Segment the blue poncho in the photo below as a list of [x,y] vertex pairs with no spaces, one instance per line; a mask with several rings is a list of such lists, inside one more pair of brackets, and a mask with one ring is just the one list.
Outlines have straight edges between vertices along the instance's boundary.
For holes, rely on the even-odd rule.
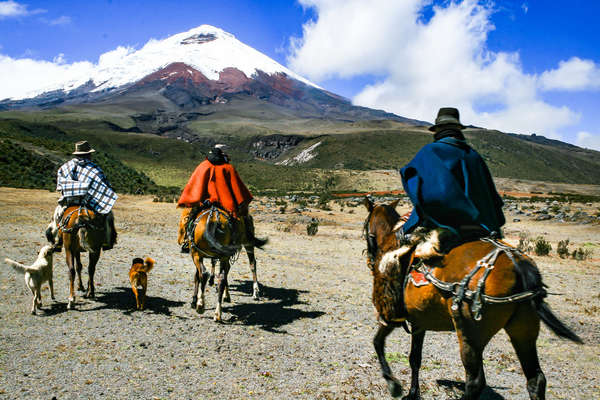
[[404,231],[408,233],[417,226],[438,227],[445,227],[457,232],[458,228],[466,225],[479,226],[490,232],[495,231],[500,233],[500,227],[506,222],[501,208],[503,203],[496,189],[489,171],[481,156],[463,140],[452,137],[445,137],[422,148],[413,159],[401,171],[404,189],[414,205],[413,211],[409,219],[404,225]]

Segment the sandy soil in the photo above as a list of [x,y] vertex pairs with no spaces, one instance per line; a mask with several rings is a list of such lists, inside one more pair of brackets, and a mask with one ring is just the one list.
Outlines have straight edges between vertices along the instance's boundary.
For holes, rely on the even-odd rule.
[[[241,254],[230,274],[232,302],[224,307],[224,324],[212,322],[215,300],[214,289],[208,288],[206,314],[198,315],[190,306],[194,268],[189,255],[180,254],[175,241],[178,213],[173,204],[155,203],[148,197],[121,196],[115,209],[119,239],[116,248],[101,255],[96,274],[96,300],[77,298],[76,310],[66,311],[67,271],[63,253],[55,255],[55,287],[57,302],[51,302],[47,288],[43,292],[44,310],[36,316],[29,315],[30,296],[20,276],[3,262],[0,274],[0,398],[13,399],[133,398],[138,399],[232,398],[239,399],[380,399],[389,397],[377,363],[371,342],[376,326],[370,298],[371,280],[362,252],[366,247],[360,231],[367,211],[361,206],[327,211],[311,209],[301,214],[281,213],[273,200],[258,198],[253,207],[258,235],[271,238],[266,250],[257,252],[259,279],[262,285],[262,299],[256,303],[251,296],[251,277],[245,255]],[[542,366],[548,380],[548,399],[600,399],[600,226],[596,224],[557,223],[519,216],[520,222],[508,222],[505,231],[510,242],[517,244],[520,231],[546,237],[556,250],[556,241],[569,238],[572,244],[593,249],[592,259],[581,261],[559,259],[554,251],[548,256],[535,258],[552,295],[547,299],[557,314],[583,338],[586,344],[580,346],[558,339],[544,327],[537,344]],[[43,233],[58,195],[49,192],[0,188],[0,259],[7,257],[31,264],[44,240]],[[464,374],[454,333],[427,333],[421,375],[421,389],[424,399],[459,398],[463,390]],[[485,352],[485,368],[488,385],[482,399],[528,399],[525,381],[507,336],[501,331],[492,340]],[[149,279],[148,310],[136,311],[127,276],[132,257],[151,256],[158,262]],[[409,337],[399,329],[388,338],[387,351],[394,372],[408,390],[410,370],[408,364]],[[305,225],[312,215],[321,220],[317,236],[307,236]],[[581,206],[592,212],[599,205]]]

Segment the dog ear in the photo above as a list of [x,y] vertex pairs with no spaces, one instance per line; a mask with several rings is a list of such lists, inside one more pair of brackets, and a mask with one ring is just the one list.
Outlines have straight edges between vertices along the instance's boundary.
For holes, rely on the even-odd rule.
[[139,264],[143,264],[144,262],[145,261],[141,258],[134,258],[132,262],[132,265]]

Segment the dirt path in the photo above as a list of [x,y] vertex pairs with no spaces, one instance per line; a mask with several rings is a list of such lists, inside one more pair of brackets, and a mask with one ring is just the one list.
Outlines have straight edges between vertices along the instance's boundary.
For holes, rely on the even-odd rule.
[[[366,247],[360,233],[366,211],[361,207],[336,211],[311,211],[304,214],[318,216],[322,222],[317,236],[307,237],[301,214],[273,214],[275,208],[257,200],[254,211],[258,233],[271,238],[266,252],[257,251],[259,279],[262,285],[262,301],[251,300],[251,277],[244,253],[235,264],[230,275],[232,302],[224,307],[224,324],[212,322],[216,295],[211,287],[207,294],[208,310],[200,316],[190,307],[193,265],[189,256],[180,254],[175,242],[178,213],[172,204],[154,203],[148,197],[121,196],[115,210],[120,239],[114,250],[102,254],[97,270],[97,298],[91,301],[78,297],[75,311],[66,312],[67,272],[63,253],[55,256],[55,289],[58,301],[50,302],[48,289],[43,291],[44,311],[37,316],[29,315],[30,296],[20,276],[4,263],[0,271],[0,398],[65,399],[166,399],[211,398],[252,399],[389,399],[371,343],[376,328],[370,298],[371,280],[362,251]],[[581,335],[587,344],[579,346],[560,340],[543,327],[537,347],[548,382],[548,399],[600,399],[600,293],[600,266],[597,261],[577,262],[550,257],[538,257],[539,266],[553,295],[548,300],[560,316]],[[0,259],[7,257],[30,263],[45,240],[42,233],[56,201],[55,193],[0,188]],[[424,399],[457,399],[462,393],[464,374],[454,333],[431,333],[426,336],[420,386]],[[486,348],[485,366],[488,385],[483,399],[527,399],[524,377],[505,334],[500,332]],[[547,232],[553,241],[563,236],[566,228],[572,242],[600,241],[599,225],[579,226],[526,221],[506,226],[512,241],[525,225],[532,232]],[[136,313],[127,275],[132,257],[152,256],[157,263],[149,278],[148,310]],[[409,382],[408,336],[399,329],[388,338],[387,350],[393,369],[407,390]]]

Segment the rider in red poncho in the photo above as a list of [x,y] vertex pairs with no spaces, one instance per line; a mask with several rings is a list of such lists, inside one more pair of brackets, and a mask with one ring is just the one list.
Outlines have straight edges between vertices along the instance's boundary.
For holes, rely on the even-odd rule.
[[[252,217],[248,215],[248,206],[253,197],[232,164],[229,163],[229,158],[223,151],[224,145],[217,145],[209,151],[205,160],[199,164],[192,174],[182,193],[178,202],[178,207],[187,207],[192,208],[188,221],[193,221],[198,213],[209,204],[214,204],[227,211],[234,217],[240,220],[248,238],[251,242],[255,242]],[[187,253],[189,249],[189,243],[185,240],[181,251]]]

